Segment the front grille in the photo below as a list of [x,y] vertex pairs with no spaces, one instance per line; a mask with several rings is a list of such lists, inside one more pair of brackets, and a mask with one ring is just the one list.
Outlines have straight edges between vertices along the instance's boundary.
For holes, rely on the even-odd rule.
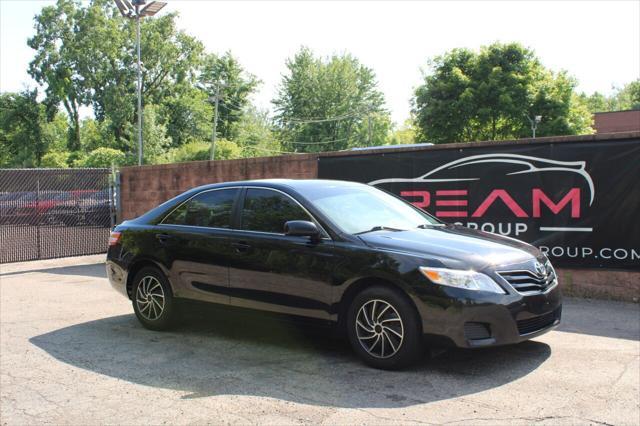
[[507,271],[499,272],[499,275],[504,279],[517,291],[523,294],[533,294],[545,292],[548,289],[556,284],[556,275],[552,268],[548,268],[547,271],[546,276],[539,275],[533,272],[525,270],[513,271]]
[[549,313],[534,317],[522,320],[517,321],[517,325],[518,329],[520,335],[524,335],[536,332],[542,330],[551,326],[555,323],[555,321],[560,319],[561,310],[559,308]]
[[473,340],[486,339],[491,337],[491,333],[488,324],[484,323],[474,322],[466,322],[464,325],[464,329],[465,337],[469,340]]

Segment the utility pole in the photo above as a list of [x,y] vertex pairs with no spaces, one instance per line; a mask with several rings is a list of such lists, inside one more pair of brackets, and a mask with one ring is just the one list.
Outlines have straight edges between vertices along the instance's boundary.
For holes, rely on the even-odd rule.
[[368,146],[372,146],[372,125],[371,114],[369,111],[368,118]]
[[141,18],[140,13],[140,2],[135,2],[135,8],[136,14],[135,14],[137,25],[137,98],[138,120],[138,164],[140,167],[143,163],[143,150],[142,127],[143,118],[142,115],[142,82],[141,59],[141,28],[140,22]]
[[215,147],[217,139],[217,126],[219,106],[220,92],[220,85],[217,83],[215,91],[215,97],[214,118],[212,136],[210,156],[210,160],[215,160]]
[[210,156],[210,160],[215,160],[215,146],[217,139],[217,125],[219,113],[219,103],[221,96],[221,88],[225,88],[228,87],[228,83],[220,82],[215,82],[215,96],[209,98],[209,101],[214,100],[214,116],[212,136],[211,145]]

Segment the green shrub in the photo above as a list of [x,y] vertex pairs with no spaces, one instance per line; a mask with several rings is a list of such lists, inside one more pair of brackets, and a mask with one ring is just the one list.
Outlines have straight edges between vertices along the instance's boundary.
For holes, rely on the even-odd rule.
[[76,161],[75,165],[78,167],[89,167],[96,168],[116,166],[124,164],[126,158],[124,152],[111,148],[103,148],[98,148],[90,152],[87,156]]
[[[167,155],[167,161],[172,163],[179,162],[196,161],[209,160],[211,146],[210,142],[194,141],[185,144],[177,148],[171,149]],[[220,139],[216,141],[215,160],[240,158],[241,154],[241,149],[233,142],[224,139]]]
[[47,168],[68,168],[68,164],[69,154],[68,152],[49,152],[43,156],[41,160],[40,167]]

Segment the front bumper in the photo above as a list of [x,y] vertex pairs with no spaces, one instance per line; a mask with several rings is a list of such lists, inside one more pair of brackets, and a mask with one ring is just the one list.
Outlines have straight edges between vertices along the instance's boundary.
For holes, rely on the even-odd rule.
[[560,290],[558,286],[544,294],[524,295],[514,292],[503,295],[473,292],[451,288],[443,288],[440,295],[419,295],[417,303],[422,319],[424,333],[427,340],[452,344],[457,347],[468,348],[513,344],[528,340],[552,330],[560,323],[562,312],[562,298]]

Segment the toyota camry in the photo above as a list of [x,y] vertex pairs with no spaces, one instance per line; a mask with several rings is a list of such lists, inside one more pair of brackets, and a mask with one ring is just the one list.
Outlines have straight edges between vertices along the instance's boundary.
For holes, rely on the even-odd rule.
[[121,223],[111,232],[107,261],[107,273],[112,286],[132,301],[134,312],[143,326],[154,331],[168,329],[179,318],[178,299],[188,299],[329,321],[347,336],[354,351],[369,365],[389,370],[404,367],[421,358],[425,347],[442,344],[470,348],[519,343],[548,331],[561,322],[561,299],[556,274],[549,260],[537,248],[517,240],[442,222],[400,198],[376,188],[359,183],[322,180],[259,180],[207,185],[189,190],[135,219]]

